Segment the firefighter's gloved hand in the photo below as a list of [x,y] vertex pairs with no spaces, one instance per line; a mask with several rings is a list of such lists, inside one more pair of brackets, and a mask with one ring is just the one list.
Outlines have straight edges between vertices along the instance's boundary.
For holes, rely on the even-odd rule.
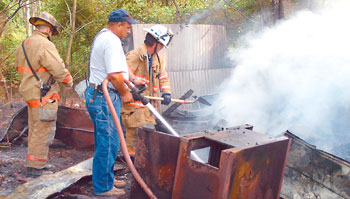
[[135,101],[142,101],[143,95],[142,97],[141,93],[146,90],[147,86],[146,85],[142,85],[137,87],[131,91],[133,98]]
[[145,84],[141,84],[143,85],[137,86],[137,88],[139,91],[138,92],[139,94],[146,90],[147,88],[147,86]]
[[142,96],[140,94],[137,90],[132,90],[131,92],[132,96],[135,101],[141,101],[142,100]]
[[163,92],[162,97],[164,100],[160,103],[163,105],[169,105],[171,101],[171,94],[169,93],[164,93]]

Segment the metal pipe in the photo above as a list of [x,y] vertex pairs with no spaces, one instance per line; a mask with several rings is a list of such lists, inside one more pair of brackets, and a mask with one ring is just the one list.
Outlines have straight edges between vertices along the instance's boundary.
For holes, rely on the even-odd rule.
[[150,189],[144,181],[138,172],[133,164],[129,154],[128,151],[125,139],[124,138],[123,130],[122,130],[119,118],[116,112],[110,97],[107,87],[109,81],[107,77],[103,82],[102,87],[104,96],[109,107],[115,123],[117,128],[118,135],[120,140],[121,148],[129,168],[136,180],[149,197],[153,199],[157,199],[157,198]]

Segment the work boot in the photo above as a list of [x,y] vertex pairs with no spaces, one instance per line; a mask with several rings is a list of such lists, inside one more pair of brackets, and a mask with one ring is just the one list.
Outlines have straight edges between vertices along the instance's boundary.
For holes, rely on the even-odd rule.
[[42,175],[52,174],[53,172],[41,169],[38,169],[29,167],[27,168],[26,177],[30,178],[34,178],[38,177]]
[[123,180],[119,180],[115,179],[114,182],[114,186],[118,188],[121,188],[125,186],[126,184],[127,183]]
[[47,164],[49,163],[45,164],[46,165],[42,168],[45,169],[49,169],[50,170],[55,168],[55,166],[51,164]]
[[94,193],[94,195],[101,196],[121,196],[126,194],[124,190],[123,189],[119,189],[114,187],[109,191],[101,193]]

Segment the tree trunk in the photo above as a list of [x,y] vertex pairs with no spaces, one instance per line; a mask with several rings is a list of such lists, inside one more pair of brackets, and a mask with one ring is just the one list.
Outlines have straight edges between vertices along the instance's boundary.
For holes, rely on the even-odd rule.
[[[18,1],[18,6],[14,12],[9,16],[7,17],[5,14],[4,16],[4,20],[6,16],[7,18],[2,23],[1,21],[0,28],[0,40],[1,38],[1,37],[5,29],[7,24],[17,13],[23,6],[23,2],[22,4],[21,0]],[[3,17],[3,16],[0,15],[0,17]],[[2,14],[1,12],[0,14]]]
[[[0,13],[1,18],[2,17],[0,25],[0,40],[2,35],[5,30],[6,26],[8,23],[17,13],[23,7],[23,3],[19,0],[17,5],[19,6],[13,11],[13,13],[9,16],[3,15],[3,13]],[[10,100],[10,98],[7,87],[7,82],[1,70],[2,66],[2,63],[8,58],[5,58],[5,59],[1,61],[0,66],[0,85],[3,84],[4,91],[6,95],[6,99],[9,100]],[[12,2],[11,0],[10,4]]]
[[31,1],[27,0],[25,2],[26,5],[23,7],[24,17],[26,25],[26,31],[27,37],[29,37],[31,33],[30,22],[29,24],[30,12],[30,2]]
[[71,19],[71,31],[69,41],[67,52],[65,63],[66,64],[66,68],[69,69],[69,65],[71,54],[71,50],[73,42],[74,35],[75,31],[76,12],[77,2],[77,0],[74,0],[73,3],[73,7]]
[[180,15],[179,8],[176,2],[176,0],[173,0],[174,6],[175,4],[176,10],[175,23],[179,23]]
[[[9,93],[8,92],[7,85],[6,81],[7,82],[1,71],[1,70],[0,71],[0,85],[3,84],[4,91],[6,99],[6,101],[9,101],[10,99]],[[1,69],[2,67],[0,64],[0,69]]]
[[[36,0],[38,1],[32,3],[31,8],[31,17],[37,16],[39,14],[40,8],[40,0]],[[34,26],[31,26],[31,32],[35,31],[34,30]]]
[[[66,58],[65,61],[66,68],[69,70],[70,64],[71,52],[74,36],[75,30],[76,12],[77,4],[77,0],[74,0],[73,2],[73,6],[72,13],[70,19],[71,17],[71,31],[69,41]],[[64,90],[62,98],[62,105],[65,105],[66,103],[66,94],[67,94],[66,90]]]
[[5,96],[7,101],[10,101],[10,97],[7,87],[7,83],[6,79],[3,74],[1,70],[2,66],[3,68],[3,64],[14,52],[14,50],[10,52],[9,55],[2,60],[1,59],[0,66],[0,85],[3,84],[4,92],[5,92]]

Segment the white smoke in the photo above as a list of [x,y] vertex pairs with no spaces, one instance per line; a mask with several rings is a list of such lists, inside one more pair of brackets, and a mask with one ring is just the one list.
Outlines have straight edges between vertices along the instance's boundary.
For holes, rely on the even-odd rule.
[[338,153],[335,146],[350,146],[350,25],[350,3],[343,4],[316,12],[302,11],[293,17],[271,28],[266,29],[258,35],[252,35],[245,37],[246,45],[240,49],[230,52],[230,56],[237,64],[230,79],[221,85],[222,91],[216,104],[218,116],[228,121],[228,126],[244,124],[250,124],[254,126],[255,131],[272,135],[278,135],[288,130],[322,149],[332,153]]
[[201,19],[208,17],[208,15],[210,15],[212,11],[213,10],[218,9],[222,7],[223,1],[219,1],[217,2],[212,6],[206,9],[199,13],[197,13],[188,20],[190,21],[186,24],[192,24],[196,22]]

